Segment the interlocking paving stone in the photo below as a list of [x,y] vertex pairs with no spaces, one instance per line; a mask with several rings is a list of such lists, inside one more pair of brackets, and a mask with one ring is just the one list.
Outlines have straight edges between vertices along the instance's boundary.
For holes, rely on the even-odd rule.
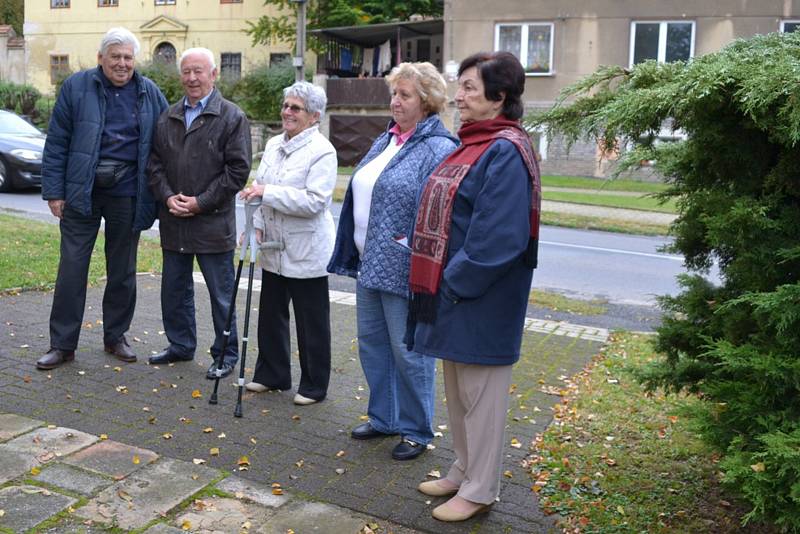
[[[263,532],[263,527],[269,523],[272,510],[264,507],[235,499],[213,497],[197,501],[188,507],[186,513],[179,514],[174,524],[195,533],[205,534],[245,532]],[[295,530],[295,532],[306,532],[303,530]],[[247,528],[242,527],[248,522]]]
[[0,519],[0,528],[8,529],[14,532],[24,532],[75,503],[77,499],[38,487],[37,486],[10,486],[0,490],[0,508],[6,512]]
[[27,454],[8,450],[0,450],[0,484],[7,482],[19,476],[28,471],[39,463],[34,458]]
[[151,521],[167,513],[181,502],[207,485],[219,475],[218,471],[178,460],[163,458],[158,461],[104,490],[86,505],[75,512],[80,516],[100,523],[109,525],[113,523],[124,529],[142,528]]
[[273,495],[271,486],[250,481],[244,479],[236,476],[230,476],[219,483],[215,486],[219,489],[243,498],[271,508],[276,508],[286,503],[288,499],[288,495]]
[[79,450],[96,442],[99,437],[72,429],[61,427],[52,428],[48,427],[38,429],[34,431],[17,437],[0,446],[0,455],[4,449],[33,455],[41,462],[46,462],[53,458],[62,457]]
[[323,503],[296,501],[288,506],[282,507],[272,516],[267,524],[259,525],[259,531],[265,534],[284,534],[290,529],[297,533],[316,532],[343,533],[358,533],[368,521],[363,517],[354,516],[349,510],[328,505]]
[[18,415],[10,414],[0,413],[0,442],[6,441],[19,435],[27,432],[35,428],[43,425],[43,422]]
[[113,481],[99,475],[59,462],[48,466],[42,470],[40,474],[35,477],[35,480],[87,496],[91,495],[98,490],[107,486],[111,485]]
[[[110,440],[104,440],[74,454],[63,460],[65,463],[86,469],[115,478],[121,478],[127,476],[153,462],[158,458],[158,454],[149,450],[127,445]],[[133,460],[138,459],[138,463]]]

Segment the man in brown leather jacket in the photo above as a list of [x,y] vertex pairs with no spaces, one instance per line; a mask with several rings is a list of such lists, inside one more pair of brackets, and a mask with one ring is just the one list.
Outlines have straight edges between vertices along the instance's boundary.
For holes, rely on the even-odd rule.
[[[223,333],[234,284],[233,257],[236,245],[235,195],[245,185],[250,173],[252,155],[249,123],[241,109],[226,99],[213,87],[217,74],[213,53],[203,47],[185,50],[180,59],[180,71],[185,97],[165,111],[158,120],[148,169],[151,189],[159,207],[159,226],[163,257],[161,300],[164,328],[170,346],[149,359],[150,364],[162,364],[193,359],[197,345],[194,300],[193,265],[196,257],[209,292],[215,335],[210,355],[215,358],[224,357],[221,376],[230,374],[238,360],[238,338],[234,313],[228,345],[223,348]],[[210,379],[215,377],[216,365],[212,363],[206,376]]]

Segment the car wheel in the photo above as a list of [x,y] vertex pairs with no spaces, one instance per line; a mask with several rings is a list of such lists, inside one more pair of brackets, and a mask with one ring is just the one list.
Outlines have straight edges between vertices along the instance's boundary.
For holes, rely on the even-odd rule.
[[11,181],[6,165],[0,157],[0,192],[7,192],[11,190]]

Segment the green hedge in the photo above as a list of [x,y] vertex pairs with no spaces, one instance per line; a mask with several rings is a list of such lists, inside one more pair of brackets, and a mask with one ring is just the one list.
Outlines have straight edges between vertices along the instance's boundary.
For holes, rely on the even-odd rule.
[[[723,451],[720,467],[724,474],[723,482],[746,497],[753,506],[746,519],[766,519],[789,531],[800,531],[800,179],[800,34],[769,34],[736,41],[719,52],[684,62],[661,64],[647,62],[631,68],[606,67],[566,89],[556,107],[528,121],[565,136],[570,143],[584,136],[608,146],[634,146],[622,155],[620,171],[634,167],[642,160],[653,161],[670,186],[662,197],[676,199],[680,216],[671,228],[675,238],[671,251],[682,254],[692,273],[681,277],[682,294],[660,299],[666,314],[656,347],[666,356],[640,376],[648,386],[694,392],[707,401],[696,417],[704,436]],[[672,143],[657,143],[658,134],[664,125],[683,129],[688,139]],[[702,277],[715,262],[719,266],[721,285],[714,285]]]

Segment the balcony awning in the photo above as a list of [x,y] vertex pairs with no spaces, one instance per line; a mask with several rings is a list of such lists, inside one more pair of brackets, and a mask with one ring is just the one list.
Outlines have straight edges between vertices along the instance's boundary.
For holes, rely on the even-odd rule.
[[366,48],[377,47],[388,40],[405,39],[429,35],[443,35],[444,25],[442,18],[418,21],[407,21],[355,26],[328,28],[309,30],[309,34],[319,38],[329,37],[339,41],[349,42]]

